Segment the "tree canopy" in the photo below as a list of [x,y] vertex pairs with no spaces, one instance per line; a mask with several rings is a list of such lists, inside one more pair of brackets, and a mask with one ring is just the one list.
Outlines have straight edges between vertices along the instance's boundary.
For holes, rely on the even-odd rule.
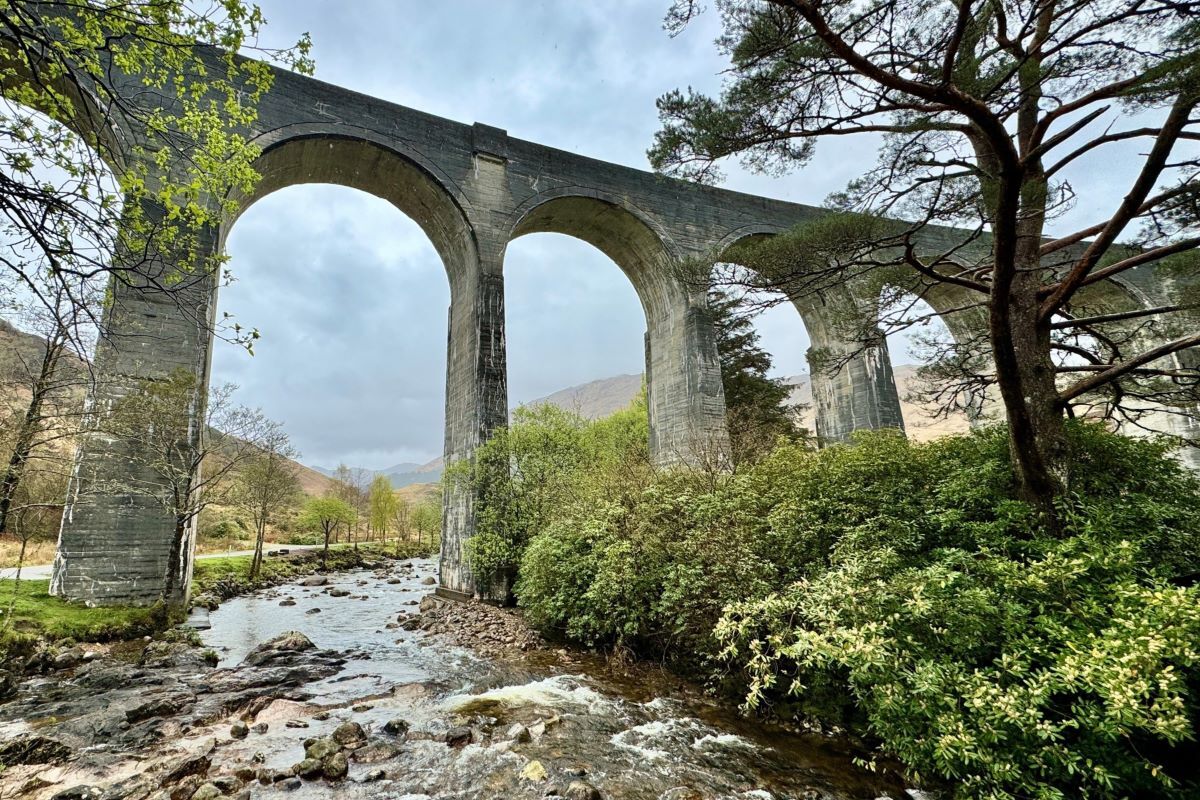
[[[1200,3],[1153,0],[960,0],[719,0],[724,32],[718,43],[732,64],[720,97],[676,90],[658,100],[663,125],[649,154],[657,169],[699,180],[716,180],[721,160],[735,155],[752,169],[779,174],[811,162],[820,143],[867,135],[878,145],[878,162],[826,200],[841,216],[784,239],[785,256],[760,257],[765,283],[795,298],[832,293],[851,280],[899,283],[895,301],[912,294],[977,329],[946,356],[964,387],[995,387],[1003,401],[1022,495],[1052,516],[1052,499],[1069,488],[1063,419],[1086,404],[1090,413],[1146,426],[1153,420],[1195,418],[1200,382],[1196,304],[1200,158],[1193,143],[1200,140]],[[1128,170],[1111,170],[1111,179],[1125,182],[1093,222],[1068,226],[1062,216],[1078,202],[1070,177],[1081,169],[1103,169],[1117,153]],[[1111,290],[1135,267],[1158,263],[1160,279],[1177,290],[1169,300],[1141,303],[1134,292]],[[676,2],[667,22],[676,31],[701,10],[697,2]],[[892,324],[909,325],[916,314],[893,309]]]

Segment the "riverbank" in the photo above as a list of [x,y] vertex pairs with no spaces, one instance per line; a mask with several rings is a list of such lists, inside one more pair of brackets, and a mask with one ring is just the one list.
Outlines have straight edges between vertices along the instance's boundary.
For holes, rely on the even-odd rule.
[[225,601],[211,616],[212,629],[199,633],[202,644],[162,640],[130,651],[107,647],[83,663],[26,682],[15,699],[0,706],[0,795],[43,800],[102,798],[106,800],[217,800],[221,798],[407,798],[420,800],[572,798],[576,800],[843,800],[908,799],[896,780],[859,769],[839,741],[793,734],[740,719],[726,708],[642,679],[636,687],[613,679],[577,653],[561,659],[551,647],[518,637],[519,631],[494,621],[508,618],[509,610],[460,605],[482,615],[476,624],[462,618],[463,640],[475,637],[507,650],[510,658],[490,659],[410,623],[432,624],[434,561],[418,560],[298,580]]
[[[166,630],[175,620],[169,619],[161,607],[90,607],[65,601],[49,594],[49,579],[0,579],[0,684],[0,700],[10,695],[23,676],[43,674],[62,666],[72,665],[103,651],[99,645],[149,637]],[[192,586],[192,605],[213,609],[223,600],[266,587],[274,586],[319,572],[335,572],[358,569],[390,559],[410,559],[425,555],[429,545],[420,546],[414,542],[334,546],[330,549],[326,565],[319,550],[277,551],[264,560],[259,579],[253,582],[248,579],[251,556],[210,557],[196,562]]]

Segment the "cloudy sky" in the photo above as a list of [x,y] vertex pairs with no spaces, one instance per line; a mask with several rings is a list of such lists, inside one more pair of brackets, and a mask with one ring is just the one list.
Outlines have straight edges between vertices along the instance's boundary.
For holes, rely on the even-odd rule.
[[[310,185],[278,191],[249,208],[231,232],[228,248],[237,282],[222,292],[220,307],[263,332],[254,357],[225,344],[214,353],[214,381],[238,383],[242,400],[284,423],[309,464],[384,467],[403,461],[422,462],[441,454],[448,285],[436,253],[417,225],[384,201],[344,187]],[[687,86],[716,91],[724,63],[714,46],[717,15],[708,14],[674,40],[660,28],[668,0],[611,0],[599,4],[558,0],[354,0],[259,0],[269,20],[265,43],[279,45],[311,32],[319,79],[462,122],[478,121],[506,129],[513,136],[639,168],[647,168],[645,152],[658,125],[654,100],[669,89]],[[519,404],[591,379],[642,371],[644,319],[635,292],[615,264],[583,242],[555,234],[535,234],[512,243],[505,261],[510,402]],[[872,142],[849,138],[821,151],[806,169],[786,178],[770,179],[729,168],[728,187],[816,205],[873,159]],[[807,339],[797,314],[781,306],[759,319],[759,330],[781,376],[803,372]],[[911,362],[903,342],[892,343],[895,363]],[[1104,191],[1102,176],[1092,187]]]

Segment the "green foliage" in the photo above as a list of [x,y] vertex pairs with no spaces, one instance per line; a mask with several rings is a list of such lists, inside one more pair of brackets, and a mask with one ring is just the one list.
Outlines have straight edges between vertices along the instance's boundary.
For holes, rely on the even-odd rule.
[[1012,480],[1003,430],[894,449],[874,476],[852,464],[849,478],[864,494],[857,514],[838,502],[831,506],[846,527],[828,550],[828,566],[765,597],[731,605],[716,631],[728,660],[744,672],[749,706],[812,699],[814,686],[853,705],[889,755],[901,757],[916,779],[952,780],[957,797],[1117,797],[1132,791],[1183,797],[1198,787],[1184,784],[1179,745],[1193,741],[1200,710],[1194,687],[1200,674],[1200,590],[1169,581],[1197,571],[1200,518],[1194,503],[1198,484],[1155,444],[1110,435],[1095,427],[1077,426],[1071,431],[1075,482],[1061,509],[1065,530],[1054,536],[1039,527],[1025,505],[1012,500]]
[[484,583],[499,582],[504,586],[511,580],[528,542],[568,507],[585,506],[605,496],[616,476],[637,473],[648,465],[648,421],[644,394],[630,408],[594,423],[551,405],[519,408],[510,426],[497,432],[491,440],[477,450],[472,462],[461,462],[450,469],[446,480],[470,482],[478,498],[476,533],[468,542],[466,551],[473,571]]
[[396,495],[390,480],[385,475],[379,475],[374,479],[369,488],[368,503],[370,525],[375,531],[386,535],[390,528],[399,507],[399,500]]
[[790,394],[790,387],[781,380],[767,377],[772,364],[771,356],[759,346],[759,337],[746,311],[743,297],[713,290],[709,292],[709,307],[712,314],[726,406],[726,417],[735,463],[745,463],[757,459],[773,447],[777,438],[798,434],[792,408],[784,405]]
[[[114,0],[104,2],[48,3],[37,0],[0,1],[6,27],[6,58],[0,72],[4,100],[0,104],[0,153],[11,187],[0,201],[9,239],[36,243],[12,252],[4,267],[17,282],[36,284],[39,299],[65,293],[77,307],[89,303],[81,276],[99,275],[134,285],[148,277],[169,295],[219,271],[225,260],[205,243],[213,228],[235,210],[240,194],[250,192],[259,177],[252,164],[260,152],[251,140],[259,102],[274,80],[272,67],[245,55],[265,57],[303,72],[312,71],[307,34],[293,48],[269,49],[258,44],[265,20],[258,6],[237,0],[208,4]],[[130,264],[135,255],[156,252],[164,257],[153,263]],[[258,337],[235,326],[230,335],[248,344]],[[81,325],[94,321],[95,307],[78,317],[68,316]],[[46,311],[61,311],[49,300]]]
[[559,506],[525,547],[515,592],[530,621],[549,634],[665,659],[746,697],[749,707],[781,715],[812,714],[857,726],[878,744],[881,756],[903,760],[916,782],[950,785],[959,798],[1190,796],[1200,707],[1200,589],[1191,585],[1200,569],[1200,485],[1158,443],[1115,436],[1089,424],[1070,427],[1072,484],[1060,507],[1063,529],[1052,535],[1016,494],[1005,430],[998,428],[918,445],[888,431],[860,435],[855,443],[816,451],[786,443],[744,472],[718,478],[687,470],[660,471],[636,481],[591,476],[575,485],[584,502]]
[[356,511],[348,504],[342,500],[330,497],[308,499],[302,509],[299,520],[300,524],[315,530],[327,531],[339,524],[352,524],[356,518]]

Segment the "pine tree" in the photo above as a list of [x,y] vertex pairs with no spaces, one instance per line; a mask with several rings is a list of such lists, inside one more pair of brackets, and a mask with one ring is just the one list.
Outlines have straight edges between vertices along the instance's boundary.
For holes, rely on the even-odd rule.
[[785,404],[792,390],[781,380],[768,377],[773,358],[759,344],[759,335],[755,330],[741,298],[718,291],[710,291],[709,301],[716,337],[726,404],[727,423],[735,462],[744,463],[760,457],[770,450],[779,436],[793,436],[800,432],[795,422],[795,407]]

